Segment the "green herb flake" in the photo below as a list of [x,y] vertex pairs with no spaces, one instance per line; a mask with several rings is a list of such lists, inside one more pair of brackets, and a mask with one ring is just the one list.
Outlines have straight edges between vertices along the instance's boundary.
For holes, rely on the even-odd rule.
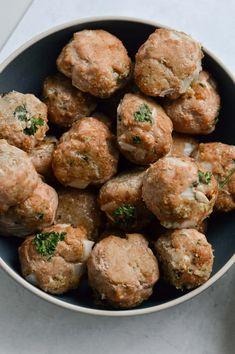
[[136,214],[136,210],[134,206],[128,204],[124,204],[126,205],[121,206],[114,210],[112,214],[114,218],[116,224],[124,224],[124,225],[133,223],[135,220]]
[[141,138],[138,136],[134,136],[132,139],[133,144],[140,144],[141,142]]
[[36,234],[36,235],[32,242],[35,246],[37,252],[42,255],[44,256],[48,256],[48,260],[50,260],[56,249],[58,242],[63,241],[65,237],[66,233],[64,232],[55,232],[51,231],[53,232],[44,232]]
[[25,134],[30,136],[35,134],[38,129],[38,126],[43,126],[45,123],[43,119],[41,118],[36,118],[32,117],[31,120],[31,125],[28,129],[28,127],[24,129],[24,132]]
[[204,183],[208,185],[210,182],[211,181],[212,173],[208,171],[206,172],[205,173],[199,170],[198,173],[199,183]]
[[227,184],[228,184],[232,177],[235,172],[235,168],[233,168],[229,173],[222,181],[218,181],[219,187],[219,189],[221,189]]
[[45,122],[42,118],[39,118],[31,117],[24,104],[23,105],[17,106],[14,112],[14,116],[21,121],[25,122],[26,124],[26,128],[23,130],[25,134],[30,136],[35,134],[38,129],[38,126],[42,126],[46,123]]
[[152,111],[148,105],[146,104],[142,104],[139,108],[139,110],[134,113],[134,119],[138,122],[150,122],[148,123],[152,124]]

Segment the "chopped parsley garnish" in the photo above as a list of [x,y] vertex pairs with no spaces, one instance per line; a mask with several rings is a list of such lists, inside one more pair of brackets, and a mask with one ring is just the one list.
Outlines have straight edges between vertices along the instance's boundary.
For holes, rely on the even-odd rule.
[[141,138],[138,136],[134,136],[132,139],[133,144],[140,144],[141,142]]
[[134,117],[136,121],[141,122],[148,122],[152,124],[152,111],[148,105],[146,104],[142,104],[139,108],[139,110],[134,113]]
[[23,131],[24,131],[25,134],[30,136],[35,134],[38,129],[38,126],[43,126],[45,123],[43,119],[41,118],[39,118],[31,117],[24,104],[20,106],[17,106],[14,112],[14,116],[21,121],[26,123],[26,126]]
[[121,206],[114,210],[112,214],[114,218],[116,224],[124,224],[124,225],[133,223],[135,220],[136,214],[136,210],[134,206],[128,204],[124,204],[126,205]]
[[36,234],[36,235],[32,242],[35,246],[38,253],[44,256],[49,256],[48,260],[50,260],[52,256],[56,249],[56,247],[59,241],[63,241],[65,237],[66,233],[64,232],[56,232],[53,231],[49,232],[44,232]]
[[212,175],[212,173],[208,171],[206,172],[205,173],[199,170],[198,173],[199,182],[202,183],[204,183],[208,185],[210,183]]
[[235,172],[235,168],[233,168],[229,173],[222,181],[218,181],[219,187],[221,189],[227,184],[228,184],[230,180]]

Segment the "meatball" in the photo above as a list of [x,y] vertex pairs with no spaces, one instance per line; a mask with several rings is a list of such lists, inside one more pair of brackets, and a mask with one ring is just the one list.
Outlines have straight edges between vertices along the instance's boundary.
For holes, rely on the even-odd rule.
[[143,198],[147,206],[157,217],[165,228],[194,228],[201,224],[203,220],[209,216],[213,209],[218,193],[218,189],[216,180],[211,172],[201,169],[190,157],[164,157],[151,166],[146,172],[143,181]]
[[82,189],[86,188],[89,184],[95,185],[103,183],[112,177],[117,172],[118,154],[115,144],[115,139],[105,124],[94,118],[88,117],[90,118],[83,118],[76,122],[74,124],[71,129],[62,136],[58,145],[53,155],[52,165],[55,176],[64,185]]
[[219,192],[218,197],[215,203],[215,210],[227,212],[235,209],[235,146],[225,144],[217,142],[212,143],[200,144],[199,147],[198,152],[195,156],[200,165],[212,172],[217,180],[219,187]]
[[84,30],[73,34],[73,38],[63,49],[57,60],[57,67],[62,73],[72,79],[72,84],[83,92],[88,92],[93,95],[103,98],[111,96],[115,91],[125,85],[131,73],[131,61],[124,46],[120,40],[110,33],[103,30]]
[[156,29],[154,33],[151,34],[147,40],[139,49],[136,55],[136,62],[134,72],[135,82],[142,92],[150,96],[169,96],[172,98],[176,98],[187,90],[193,80],[197,78],[201,69],[201,60],[203,56],[200,44],[193,40],[191,37],[184,33],[169,29]]
[[172,144],[172,123],[168,116],[165,113],[161,106],[156,103],[152,100],[137,94],[126,94],[118,107],[117,126],[117,131],[118,143],[120,150],[125,157],[132,162],[141,165],[145,165],[154,162],[169,152]]
[[194,288],[206,282],[209,278],[212,271],[213,261],[213,253],[211,245],[208,242],[204,234],[201,233],[194,229],[183,229],[171,231],[167,234],[160,237],[155,243],[156,252],[160,263],[163,274],[167,281],[178,289],[189,289]]
[[97,243],[91,253],[87,263],[89,284],[100,298],[114,307],[119,308],[131,308],[137,306],[143,301],[149,298],[152,293],[153,286],[159,278],[159,272],[157,260],[148,246],[146,239],[140,234],[127,234],[126,239],[110,235]]
[[9,210],[5,213],[0,214],[0,235],[5,236],[14,236],[23,237],[53,224],[58,203],[58,197],[56,191],[52,187],[41,181],[40,181],[29,198],[19,204],[8,209]]
[[99,230],[100,230],[103,222],[103,216],[97,205],[97,200],[96,193],[89,190],[81,190],[70,188],[58,189],[59,204],[57,209],[55,223],[63,223],[70,224],[75,227],[81,226],[85,228],[87,233],[88,239],[92,240],[97,239]]
[[113,226],[127,231],[140,230],[147,226],[152,220],[154,216],[146,207],[142,199],[142,184],[145,171],[134,171],[132,172],[126,172],[115,177],[106,182],[101,188],[99,194],[99,203],[101,210],[105,212],[107,217],[111,222]]
[[57,73],[55,75],[47,77],[44,82],[43,89],[43,94],[44,100],[48,108],[49,120],[53,123],[63,127],[71,127],[74,122],[80,118],[83,117],[89,116],[96,106],[96,102],[95,98],[90,95],[79,90],[73,86],[70,79],[61,74]]
[[216,123],[217,124],[220,105],[220,97],[217,92],[216,85],[214,81],[207,72],[203,71],[200,74],[198,79],[192,83],[191,87],[181,96],[175,100],[167,100],[164,105],[166,112],[173,122],[174,128],[177,132],[192,134],[208,134],[214,131]]
[[181,157],[186,156],[192,157],[195,153],[197,151],[198,147],[199,144],[197,140],[192,137],[181,134],[173,133],[173,137],[172,135],[173,141],[171,150],[169,154],[171,156]]
[[14,91],[5,94],[0,95],[0,139],[6,139],[9,143],[26,151],[30,151],[37,143],[44,139],[45,134],[48,129],[47,120],[47,106],[32,94],[24,94]]
[[79,285],[80,280],[85,268],[85,263],[91,251],[93,245],[92,241],[87,240],[86,231],[82,227],[78,228],[74,228],[69,225],[63,224],[58,224],[48,228],[44,229],[41,233],[28,237],[22,244],[19,249],[19,255],[22,273],[26,280],[45,291],[52,294],[61,294],[75,288]]
[[33,192],[40,180],[36,171],[30,159],[26,153],[18,148],[8,144],[6,140],[0,139],[0,212],[6,211],[9,207],[17,204],[22,202],[28,198]]
[[56,138],[53,136],[48,136],[41,142],[30,151],[29,155],[34,166],[36,170],[39,174],[46,175],[50,174],[51,170],[52,156],[56,146],[58,142]]

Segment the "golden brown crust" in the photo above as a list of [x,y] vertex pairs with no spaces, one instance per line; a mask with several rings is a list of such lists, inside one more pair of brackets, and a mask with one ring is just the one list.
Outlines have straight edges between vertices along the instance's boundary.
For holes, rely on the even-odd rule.
[[208,73],[203,70],[200,74],[198,79],[192,83],[191,87],[187,91],[187,92],[175,100],[167,100],[164,105],[166,112],[173,122],[174,128],[177,132],[192,134],[210,134],[215,128],[220,106],[220,97],[216,89],[216,85],[214,81]]
[[196,230],[192,229],[184,229],[180,230],[176,230],[169,232],[165,235],[161,236],[155,243],[156,252],[159,260],[164,277],[174,286],[181,289],[185,288],[188,289],[194,288],[206,282],[209,278],[212,270],[213,262],[213,253],[211,245],[207,241],[204,235]]
[[188,157],[182,157],[180,158],[168,156],[159,160],[147,170],[143,182],[143,198],[147,206],[157,217],[164,227],[173,229],[180,228],[194,228],[201,224],[203,220],[209,216],[213,209],[218,193],[218,189],[217,182],[212,174],[208,179],[208,183],[200,180],[200,170],[206,173],[207,171],[197,165],[194,160]]
[[[6,139],[8,143],[24,150],[28,152],[39,142],[43,140],[48,129],[47,120],[47,106],[32,94],[23,94],[19,92],[13,91],[4,95],[0,95],[0,139]],[[43,125],[37,125],[37,129],[35,133],[30,135],[26,134],[25,129],[31,127],[32,118],[37,120],[40,119]],[[20,114],[17,110],[20,106],[24,111],[24,115]],[[27,117],[29,121],[27,124],[23,118]]]
[[[200,144],[199,147],[198,152],[195,156],[199,164],[209,169],[214,175],[218,182],[219,186],[219,192],[218,197],[215,204],[215,209],[219,211],[227,212],[235,209],[235,146],[216,142],[212,143]],[[227,183],[223,183],[227,180],[228,179]]]
[[42,175],[49,175],[51,172],[52,156],[58,142],[58,140],[53,136],[47,136],[49,137],[45,137],[43,141],[38,144],[30,151],[29,156],[37,172]]
[[83,118],[76,122],[69,131],[62,135],[60,142],[53,155],[52,165],[55,176],[63,185],[83,189],[91,184],[101,184],[113,176],[117,172],[118,152],[116,149],[115,138],[109,130],[107,126],[103,123],[94,118],[89,117],[87,118]]
[[89,284],[98,294],[100,298],[117,308],[128,308],[135,307],[143,301],[149,298],[152,293],[152,288],[159,278],[158,262],[151,251],[145,238],[139,234],[127,234],[126,239],[110,235],[95,245],[88,260],[88,272]]
[[57,60],[57,67],[61,72],[72,79],[72,84],[83,92],[88,92],[95,96],[102,97],[108,97],[113,94],[116,90],[122,87],[127,81],[131,72],[131,61],[124,46],[118,38],[106,31],[102,30],[84,30],[73,34],[73,38],[63,49]]
[[170,156],[174,156],[179,157],[187,156],[191,157],[196,153],[199,144],[197,140],[190,136],[188,136],[183,134],[173,133],[172,138],[172,147],[170,152],[169,153]]
[[70,79],[59,73],[55,74],[55,75],[47,77],[43,85],[43,93],[44,101],[48,108],[49,120],[53,123],[63,127],[71,127],[74,122],[80,118],[88,116],[92,113],[96,106],[96,102],[95,98],[90,95],[79,90],[73,86]]
[[[136,164],[145,165],[152,163],[169,152],[172,144],[172,137],[171,135],[173,126],[171,121],[164,111],[161,106],[151,99],[139,94],[133,94],[129,93],[125,95],[118,108],[117,123],[117,135],[119,148],[122,153],[127,159]],[[141,121],[137,116],[142,109],[148,110],[149,116],[146,121]]]
[[139,49],[136,55],[136,60],[134,72],[135,81],[137,85],[144,94],[151,96],[168,96],[175,98],[186,91],[193,80],[197,78],[201,69],[201,59],[203,56],[200,45],[189,36],[182,32],[163,28],[161,29],[156,29],[154,33],[151,34],[147,40]]

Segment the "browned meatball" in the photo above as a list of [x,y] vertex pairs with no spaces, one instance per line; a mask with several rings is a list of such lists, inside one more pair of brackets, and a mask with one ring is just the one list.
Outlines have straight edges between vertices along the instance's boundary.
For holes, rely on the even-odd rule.
[[114,307],[119,308],[131,308],[136,306],[150,297],[153,287],[159,278],[158,263],[147,243],[146,239],[141,234],[127,234],[126,239],[114,236],[110,236],[97,243],[92,251],[87,263],[89,283],[90,285],[100,298]]
[[17,204],[22,202],[28,198],[33,192],[40,180],[33,165],[28,156],[25,152],[13,146],[8,144],[6,140],[0,139],[0,212],[6,211],[9,207]]
[[163,274],[167,281],[178,289],[189,289],[194,288],[206,282],[209,278],[212,271],[213,261],[213,253],[211,245],[207,241],[206,236],[194,229],[183,229],[181,230],[174,230],[165,235],[161,236],[155,243],[156,252],[160,263]]
[[88,239],[94,240],[98,237],[98,233],[103,223],[103,219],[102,214],[98,207],[97,202],[97,197],[95,193],[89,190],[79,190],[71,188],[66,188],[58,190],[59,203],[56,214],[55,223],[63,223],[70,224],[75,227],[79,227],[81,226],[85,228],[87,232]]
[[19,249],[19,255],[21,266],[22,274],[29,282],[47,292],[53,294],[61,294],[75,288],[79,285],[80,280],[85,268],[85,263],[91,251],[93,242],[86,239],[86,230],[82,228],[73,228],[69,225],[62,224],[58,224],[48,228],[44,229],[41,233],[28,237],[22,244]]
[[200,74],[198,79],[192,83],[191,87],[187,91],[187,92],[175,100],[167,100],[164,105],[166,112],[173,122],[174,128],[177,132],[193,134],[209,134],[214,130],[218,119],[217,117],[219,113],[220,103],[220,97],[217,92],[216,85],[214,81],[207,72],[203,71]]
[[147,206],[157,217],[165,228],[193,228],[202,223],[202,221],[208,217],[212,211],[218,194],[217,182],[211,172],[201,169],[190,157],[164,157],[151,166],[146,172],[143,182],[143,198]]
[[34,166],[36,170],[39,174],[46,175],[50,174],[51,170],[52,158],[53,153],[58,142],[58,140],[53,136],[48,136],[41,142],[30,151],[29,155]]
[[184,33],[169,29],[156,29],[154,33],[151,34],[147,40],[139,49],[136,55],[136,62],[134,72],[135,81],[140,90],[147,95],[152,96],[168,96],[175,98],[186,91],[193,80],[197,78],[201,69],[201,59],[203,56],[200,44],[195,41],[189,36]]
[[172,143],[172,123],[168,116],[165,113],[161,106],[160,106],[152,100],[141,95],[135,94],[126,94],[118,107],[117,126],[117,131],[118,143],[120,150],[125,157],[132,162],[137,164],[144,165],[154,162],[161,157],[165,155],[170,151]]
[[40,230],[53,224],[58,203],[58,197],[56,191],[52,187],[41,181],[40,181],[37,186],[32,193],[30,197],[16,206],[9,208],[7,212],[0,215],[0,235],[5,236],[14,236],[23,237],[32,233],[38,230]]
[[187,156],[192,157],[195,153],[197,151],[198,147],[199,144],[197,140],[192,137],[181,134],[173,133],[172,137],[173,141],[171,150],[169,154],[170,156],[174,156],[178,157]]
[[102,97],[108,97],[125,84],[131,73],[131,61],[124,46],[120,40],[110,33],[103,30],[84,30],[73,34],[73,38],[63,49],[57,60],[57,67],[61,72],[72,79],[72,84],[83,92],[88,92],[95,96]]
[[45,134],[48,129],[47,120],[47,106],[32,94],[24,94],[14,91],[5,94],[0,95],[0,139],[6,139],[9,143],[26,151],[30,151],[37,143],[44,139]]
[[219,192],[218,197],[215,204],[215,209],[226,212],[233,210],[235,207],[235,146],[216,142],[212,143],[200,144],[199,146],[198,153],[194,156],[200,164],[209,171],[211,171],[217,180],[219,187]]
[[77,120],[82,117],[89,116],[96,106],[96,102],[95,98],[90,95],[79,90],[72,85],[71,80],[59,73],[52,76],[47,77],[44,83],[43,88],[43,92],[44,100],[48,108],[49,118],[51,122],[60,126],[65,127],[70,127]]
[[112,177],[117,172],[118,152],[116,149],[114,136],[111,133],[106,125],[94,118],[88,117],[90,118],[83,118],[73,124],[72,128],[61,137],[60,142],[53,155],[52,167],[56,178],[64,185],[82,189],[86,188],[89,184],[95,185],[103,183]]
[[123,229],[127,231],[140,230],[147,226],[152,221],[153,217],[152,213],[147,209],[142,199],[142,187],[144,171],[134,171],[121,174],[109,180],[101,187],[99,195],[99,203],[101,210],[105,212],[107,217],[116,228]]

